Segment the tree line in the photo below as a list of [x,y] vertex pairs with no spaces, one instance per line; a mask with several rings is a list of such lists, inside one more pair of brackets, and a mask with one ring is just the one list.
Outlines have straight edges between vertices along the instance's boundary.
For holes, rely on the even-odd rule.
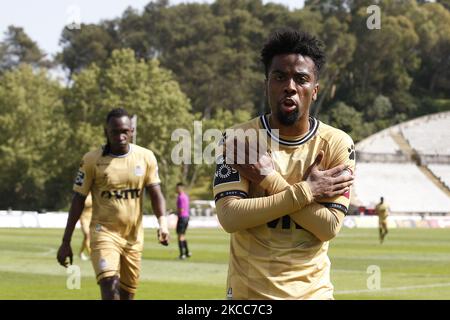
[[[381,14],[381,29],[369,29],[367,25],[369,0],[307,0],[301,10],[291,10],[279,4],[263,4],[261,0],[216,0],[213,4],[198,3],[171,5],[165,0],[148,3],[141,13],[129,7],[119,18],[94,24],[83,24],[80,29],[62,29],[60,41],[62,49],[54,59],[47,57],[33,40],[19,26],[10,26],[0,46],[0,156],[2,163],[0,174],[2,178],[0,208],[10,207],[27,209],[44,208],[51,210],[65,208],[69,201],[72,180],[82,154],[104,143],[103,128],[104,117],[111,107],[122,106],[138,116],[138,144],[153,149],[158,159],[166,197],[173,201],[173,186],[180,180],[187,182],[198,197],[213,197],[209,194],[213,169],[211,165],[192,165],[176,166],[171,163],[171,134],[177,127],[192,130],[193,120],[203,120],[203,128],[224,128],[268,110],[264,95],[264,76],[259,54],[264,42],[272,31],[286,27],[311,32],[323,41],[328,63],[321,74],[319,98],[311,112],[321,120],[347,131],[356,142],[381,129],[421,115],[450,109],[450,1],[383,0],[377,1]],[[51,71],[61,66],[67,73],[67,79],[62,82],[54,79]]]

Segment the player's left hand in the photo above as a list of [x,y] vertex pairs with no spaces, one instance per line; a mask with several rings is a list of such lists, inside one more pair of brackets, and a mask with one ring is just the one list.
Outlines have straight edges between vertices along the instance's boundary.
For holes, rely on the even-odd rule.
[[157,231],[157,235],[159,243],[165,246],[168,246],[169,244],[169,239],[170,235],[168,229],[166,228],[159,228]]

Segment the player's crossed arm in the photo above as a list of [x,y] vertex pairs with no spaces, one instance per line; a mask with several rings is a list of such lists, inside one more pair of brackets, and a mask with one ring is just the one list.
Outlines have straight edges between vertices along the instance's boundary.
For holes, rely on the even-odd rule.
[[[224,156],[226,160],[234,169],[238,170],[240,175],[250,181],[258,185],[269,175],[275,171],[272,159],[265,148],[258,148],[264,152],[259,153],[254,144],[250,144],[246,141],[241,143],[245,146],[245,153],[237,152],[238,148],[238,140],[225,143],[224,148]],[[327,170],[318,170],[324,156],[324,152],[320,151],[313,164],[308,168],[302,179],[307,182],[310,189],[315,200],[324,197],[329,198],[347,193],[353,182],[354,178],[352,174],[348,175],[341,175],[348,167],[349,165],[343,164]],[[227,144],[235,142],[234,153],[227,152]],[[257,162],[249,163],[252,156]]]
[[[336,208],[328,208],[318,203],[313,202],[297,211],[290,214],[291,218],[322,241],[327,241],[334,237],[339,230],[343,220],[344,214]],[[328,170],[318,170],[323,157],[323,152],[320,151],[313,164],[308,168],[303,177],[308,183],[314,196],[314,200],[318,200],[324,197],[333,197],[340,196],[347,192],[353,181],[353,176],[338,176],[343,172],[351,172],[345,170],[348,165],[339,165]],[[245,163],[245,159],[240,159],[237,154],[234,154],[234,159],[238,159],[237,163],[242,163],[232,165],[245,179],[261,185],[271,195],[282,192],[290,187],[286,180],[274,170],[272,159],[268,153],[263,153],[259,157],[257,162],[252,164]],[[250,147],[246,144],[246,150]],[[244,157],[248,158],[247,152]]]

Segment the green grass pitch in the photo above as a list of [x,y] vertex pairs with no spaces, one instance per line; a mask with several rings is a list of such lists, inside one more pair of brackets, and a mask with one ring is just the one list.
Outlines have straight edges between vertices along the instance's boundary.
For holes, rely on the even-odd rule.
[[[332,268],[331,276],[335,289],[335,299],[450,299],[450,231],[443,229],[392,229],[383,245],[378,244],[377,229],[342,229],[338,237],[331,241],[329,252]],[[169,247],[164,247],[156,243],[156,230],[146,230],[146,241],[143,255],[141,281],[136,299],[169,299],[178,300],[201,299],[224,299],[229,245],[229,235],[219,229],[188,229],[189,246],[194,255],[189,259],[183,261],[177,260],[178,250],[174,230],[172,230],[172,242]],[[81,270],[81,288],[70,290],[65,286],[68,276],[65,269],[58,265],[55,257],[63,231],[56,229],[0,229],[0,299],[99,299],[99,289],[95,282],[91,264],[75,257],[74,262]],[[371,265],[380,270],[380,290],[370,290],[366,284],[372,275],[368,270]],[[78,250],[81,240],[81,232],[76,230],[72,244],[74,252]]]

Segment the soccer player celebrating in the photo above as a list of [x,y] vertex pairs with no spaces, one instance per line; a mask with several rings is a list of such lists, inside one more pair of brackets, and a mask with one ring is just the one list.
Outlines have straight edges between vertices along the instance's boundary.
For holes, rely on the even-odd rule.
[[[225,141],[225,156],[218,160],[213,189],[219,221],[225,230],[230,233],[230,258],[227,285],[227,298],[232,299],[333,299],[333,286],[330,281],[330,261],[327,255],[329,242],[339,231],[348,208],[355,163],[353,141],[346,133],[321,122],[310,115],[310,104],[316,100],[319,89],[318,77],[325,60],[319,41],[311,35],[290,30],[285,30],[274,33],[262,50],[262,58],[265,68],[265,88],[271,113],[236,126],[232,129],[255,130],[261,130],[265,135],[257,135],[257,155],[255,163],[245,162],[255,145],[250,142],[245,148],[245,155],[231,162],[229,148],[237,142],[227,135]],[[267,151],[261,150],[260,146],[266,146]]]
[[124,109],[119,108],[111,110],[107,115],[105,131],[107,142],[103,148],[85,154],[81,163],[74,185],[74,194],[62,242],[57,255],[57,259],[60,264],[67,267],[67,258],[72,263],[73,256],[70,243],[75,226],[83,210],[86,196],[91,192],[93,204],[92,220],[90,229],[91,241],[91,259],[101,291],[102,299],[128,300],[133,299],[137,289],[143,245],[143,224],[142,226],[144,188],[148,191],[154,212],[158,219],[159,224],[158,235],[160,244],[168,245],[169,235],[165,214],[165,200],[161,192],[156,159],[152,151],[130,143],[133,131],[130,117]]

